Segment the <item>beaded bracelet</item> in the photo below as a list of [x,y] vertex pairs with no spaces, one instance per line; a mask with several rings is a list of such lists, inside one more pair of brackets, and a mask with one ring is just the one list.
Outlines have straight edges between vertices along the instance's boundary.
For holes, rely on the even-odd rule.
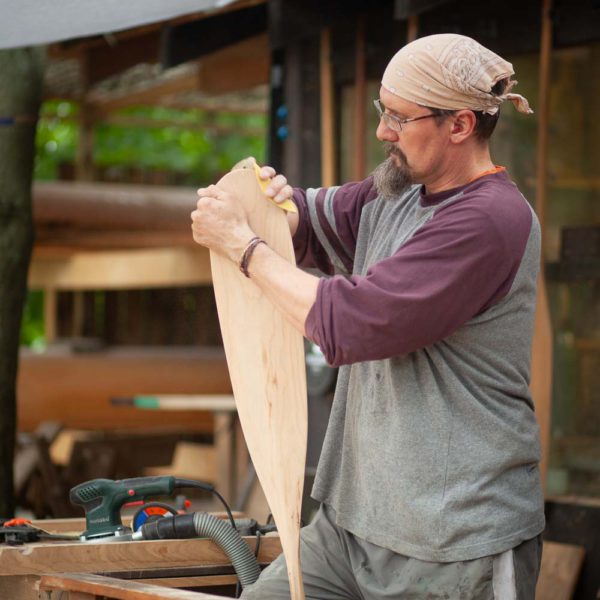
[[246,277],[250,278],[250,275],[248,271],[249,261],[256,247],[257,246],[262,243],[267,244],[261,237],[255,236],[249,241],[242,254],[241,258],[239,262],[239,269]]

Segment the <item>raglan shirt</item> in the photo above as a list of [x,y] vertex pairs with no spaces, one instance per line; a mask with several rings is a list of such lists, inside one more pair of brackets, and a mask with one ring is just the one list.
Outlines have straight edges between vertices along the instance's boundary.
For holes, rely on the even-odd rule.
[[327,276],[320,279],[316,300],[305,321],[306,333],[321,349],[330,365],[340,367],[333,406],[311,496],[335,510],[337,524],[360,538],[402,554],[427,561],[456,562],[502,552],[544,530],[543,500],[539,472],[539,434],[529,390],[530,357],[541,234],[536,216],[505,171],[482,176],[462,187],[426,196],[423,186],[414,186],[392,201],[378,196],[372,179],[331,188],[293,190],[299,213],[299,226],[293,240],[299,266],[317,268]]

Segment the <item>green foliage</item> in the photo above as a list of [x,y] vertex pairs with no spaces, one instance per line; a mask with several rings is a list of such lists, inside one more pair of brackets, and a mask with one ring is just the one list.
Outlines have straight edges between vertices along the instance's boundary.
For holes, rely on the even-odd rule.
[[43,312],[43,291],[29,291],[23,312],[20,340],[20,344],[29,346],[35,349],[42,349],[45,344],[44,335]]
[[44,103],[40,112],[40,119],[38,123],[36,139],[36,156],[34,178],[38,180],[53,180],[58,178],[58,166],[62,163],[72,163],[75,157],[78,135],[78,128],[76,122],[78,108],[74,103],[63,101],[53,101]]
[[[212,182],[243,157],[251,155],[262,161],[265,153],[266,115],[221,114],[209,113],[197,110],[183,110],[161,107],[137,107],[121,111],[115,116],[132,125],[100,124],[95,128],[94,147],[94,163],[100,167],[127,167],[151,171],[156,170],[175,172],[182,183],[193,185]],[[56,179],[60,163],[73,163],[79,135],[79,128],[77,120],[78,108],[73,102],[53,101],[44,104],[38,129],[35,179]],[[152,123],[168,122],[170,126],[160,127],[148,126]]]
[[[247,156],[255,156],[260,163],[265,158],[266,115],[248,114],[207,113],[199,110],[182,110],[160,107],[137,107],[120,111],[117,116],[130,124],[126,126],[114,124],[99,124],[94,131],[94,162],[97,166],[116,170],[137,169],[151,172],[157,170],[176,173],[178,183],[197,186],[213,182],[230,169],[232,165]],[[54,180],[58,178],[60,165],[74,165],[79,135],[79,107],[75,102],[49,101],[42,106],[37,130],[36,147],[37,152],[34,175],[35,180]],[[43,292],[30,292],[24,311],[20,343],[34,347],[43,347]],[[162,128],[148,125],[167,121],[170,125]]]

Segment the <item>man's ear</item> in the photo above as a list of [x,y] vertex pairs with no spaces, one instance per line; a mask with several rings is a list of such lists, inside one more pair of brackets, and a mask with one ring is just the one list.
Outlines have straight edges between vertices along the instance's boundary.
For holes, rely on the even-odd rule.
[[474,112],[470,110],[459,110],[453,114],[450,120],[450,141],[454,143],[461,143],[470,137],[473,136],[476,124],[476,116]]

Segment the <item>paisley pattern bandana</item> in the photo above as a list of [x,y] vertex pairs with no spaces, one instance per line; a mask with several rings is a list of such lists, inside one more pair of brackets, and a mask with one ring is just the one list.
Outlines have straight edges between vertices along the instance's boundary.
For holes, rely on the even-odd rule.
[[527,114],[532,113],[527,100],[523,96],[509,92],[517,81],[509,81],[507,88],[502,95],[493,95],[490,90],[498,81],[514,74],[512,64],[506,61],[471,38],[455,34],[438,34],[420,38],[410,43],[397,52],[388,64],[382,79],[382,86],[392,93],[406,100],[428,107],[450,110],[468,109],[494,115],[504,101],[511,101],[519,112]]

